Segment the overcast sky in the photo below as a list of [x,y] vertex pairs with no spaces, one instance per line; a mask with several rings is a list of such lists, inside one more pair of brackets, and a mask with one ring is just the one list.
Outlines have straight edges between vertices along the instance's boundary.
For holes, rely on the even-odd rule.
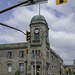
[[[49,29],[49,34],[50,46],[55,52],[61,56],[64,61],[64,64],[71,64],[69,65],[73,64],[73,59],[75,59],[75,0],[68,0],[68,2],[64,4],[58,5],[56,5],[56,0],[48,0],[48,3],[45,4],[41,4],[41,16],[42,14],[45,18],[48,24],[50,31]],[[0,22],[7,24],[16,28],[20,29],[25,32],[27,28],[29,30],[30,30],[29,25],[31,20],[34,15],[38,15],[39,13],[39,5],[33,5],[31,6],[22,6],[11,10],[4,13],[0,14]],[[25,42],[25,35],[24,35],[21,33],[17,31],[1,26],[0,27],[0,44],[15,43],[21,42]],[[11,6],[15,4],[17,4],[17,0],[0,0],[0,10],[4,9]]]

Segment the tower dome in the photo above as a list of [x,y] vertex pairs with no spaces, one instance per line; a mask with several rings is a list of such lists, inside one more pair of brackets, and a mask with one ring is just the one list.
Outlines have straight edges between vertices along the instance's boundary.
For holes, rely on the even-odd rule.
[[32,17],[34,18],[31,19],[31,21],[42,20],[46,21],[44,16],[40,15],[36,15]]
[[31,20],[31,24],[36,23],[42,23],[47,25],[47,23],[45,17],[41,15],[37,15],[33,16],[33,18]]

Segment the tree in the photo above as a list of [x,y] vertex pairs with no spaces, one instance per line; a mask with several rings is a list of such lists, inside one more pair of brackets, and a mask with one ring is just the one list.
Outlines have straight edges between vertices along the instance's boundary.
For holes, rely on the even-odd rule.
[[20,71],[19,70],[15,72],[15,75],[20,75]]
[[71,73],[71,69],[70,68],[68,72],[69,72],[70,75]]
[[75,72],[72,73],[75,74]]
[[68,75],[68,71],[66,71],[66,74]]

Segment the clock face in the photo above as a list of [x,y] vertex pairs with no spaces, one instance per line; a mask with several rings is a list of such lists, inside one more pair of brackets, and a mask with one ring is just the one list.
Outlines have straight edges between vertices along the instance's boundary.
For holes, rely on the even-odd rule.
[[35,29],[35,32],[36,34],[39,33],[39,29]]

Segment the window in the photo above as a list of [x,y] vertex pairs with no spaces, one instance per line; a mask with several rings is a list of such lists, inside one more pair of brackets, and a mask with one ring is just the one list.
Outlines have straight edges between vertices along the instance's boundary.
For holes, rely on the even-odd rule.
[[34,50],[32,50],[32,53],[34,57]]
[[37,57],[37,50],[35,50],[35,54]]
[[24,57],[24,51],[20,51],[19,55],[20,57]]
[[49,57],[49,53],[50,52],[46,51],[46,56]]
[[34,31],[34,38],[35,40],[39,40],[39,29],[37,27]]
[[21,74],[22,73],[24,73],[24,63],[20,63],[19,66]]
[[8,52],[8,58],[11,58],[12,54],[12,52]]
[[40,55],[40,50],[38,50],[38,55]]
[[37,50],[32,50],[33,57],[35,54],[37,57]]
[[12,71],[12,65],[10,64],[8,64],[8,73],[11,73]]
[[36,53],[36,56],[39,56],[40,54],[40,50],[32,50],[33,57]]

